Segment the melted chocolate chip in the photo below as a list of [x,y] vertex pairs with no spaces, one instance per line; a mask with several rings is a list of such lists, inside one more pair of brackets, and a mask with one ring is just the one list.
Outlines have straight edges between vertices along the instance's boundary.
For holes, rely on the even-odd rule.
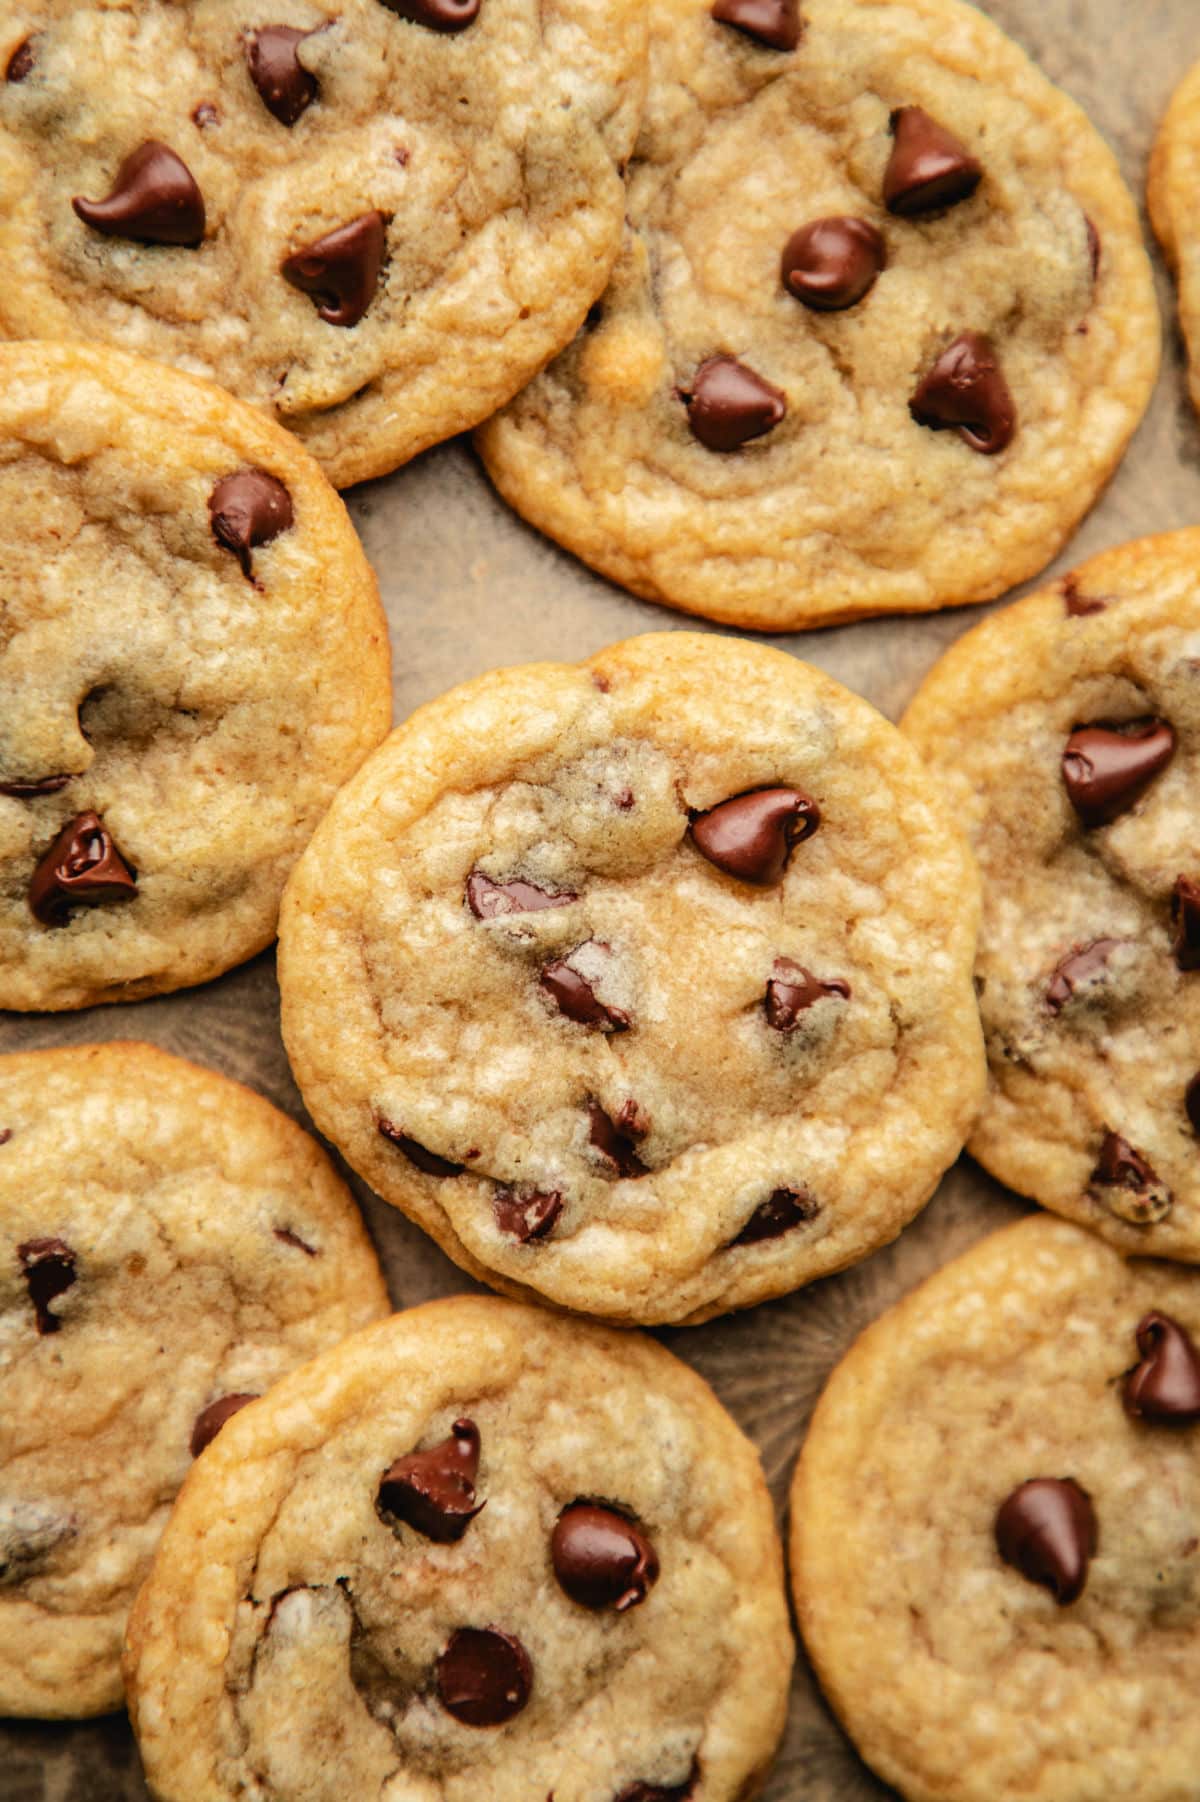
[[132,900],[136,892],[136,875],[123,858],[104,824],[95,812],[86,812],[69,821],[37,864],[29,885],[28,898],[33,915],[46,927],[65,927],[72,908]]
[[766,986],[765,1007],[768,1025],[784,1034],[793,1031],[800,1022],[801,1016],[818,1001],[834,996],[849,999],[852,991],[849,984],[842,979],[821,980],[790,958],[775,959],[772,975]]
[[840,311],[854,306],[867,294],[886,265],[886,245],[880,232],[866,220],[849,216],[833,216],[813,221],[797,230],[789,239],[782,254],[781,273],[784,288],[807,307],[820,311]]
[[496,1727],[510,1720],[526,1706],[532,1689],[533,1675],[530,1657],[519,1640],[495,1627],[456,1629],[436,1663],[436,1688],[441,1705],[460,1722],[475,1727]]
[[1046,991],[1047,1005],[1053,1013],[1058,1014],[1081,988],[1091,983],[1105,969],[1112,954],[1123,941],[1110,938],[1100,938],[1075,948],[1060,960],[1052,975]]
[[690,830],[693,841],[703,856],[721,870],[745,882],[761,886],[774,886],[782,880],[792,849],[816,832],[822,820],[817,802],[799,791],[783,787],[757,790],[733,797],[692,818]]
[[264,26],[246,39],[245,54],[250,78],[266,109],[282,124],[291,128],[318,95],[318,81],[299,61],[297,46],[313,33],[288,26]]
[[1174,1201],[1171,1192],[1160,1180],[1149,1162],[1124,1138],[1109,1130],[1103,1140],[1099,1159],[1090,1179],[1090,1187],[1114,1192],[1116,1199],[1108,1202],[1113,1211],[1135,1224],[1147,1224],[1164,1217]]
[[779,1237],[801,1224],[809,1223],[820,1214],[820,1205],[814,1197],[802,1188],[797,1189],[779,1188],[754,1210],[743,1228],[730,1243],[731,1247],[753,1244]]
[[372,209],[287,256],[281,266],[283,277],[294,287],[311,297],[321,320],[344,329],[355,326],[365,314],[375,294],[385,252],[385,221],[383,213]]
[[429,1175],[442,1178],[460,1175],[465,1165],[452,1162],[430,1151],[389,1120],[382,1118],[376,1123],[379,1134],[396,1146],[415,1167]]
[[485,1504],[476,1502],[476,1485],[481,1447],[480,1431],[470,1419],[455,1420],[450,1437],[434,1447],[399,1458],[381,1476],[376,1503],[377,1512],[388,1525],[400,1520],[431,1541],[445,1544],[458,1542]]
[[550,1191],[499,1189],[493,1197],[493,1212],[499,1230],[515,1238],[522,1244],[545,1239],[551,1235],[562,1213],[564,1199],[558,1191]]
[[229,1419],[249,1403],[258,1398],[257,1392],[236,1392],[219,1397],[201,1410],[195,1418],[190,1439],[190,1450],[193,1458],[199,1457],[220,1431]]
[[985,455],[999,454],[1012,441],[1016,426],[1016,407],[991,342],[985,336],[968,330],[953,341],[924,376],[910,399],[910,412],[917,423],[934,430],[955,429],[970,448]]
[[30,799],[59,792],[68,785],[72,778],[70,774],[63,774],[25,780],[19,779],[0,783],[0,794],[18,799]]
[[645,1136],[648,1126],[643,1120],[636,1103],[630,1100],[624,1103],[614,1122],[597,1101],[588,1104],[590,1142],[606,1162],[614,1166],[620,1178],[634,1178],[647,1174],[647,1167],[636,1154],[636,1142]]
[[280,1241],[302,1251],[306,1255],[311,1258],[316,1258],[319,1254],[318,1250],[289,1228],[278,1228],[274,1229],[274,1236]]
[[694,437],[708,449],[728,453],[771,431],[785,417],[787,406],[785,395],[735,358],[720,356],[709,359],[697,369],[690,393],[684,393],[690,427]]
[[798,0],[715,0],[710,13],[714,20],[733,26],[767,48],[789,52],[797,47],[803,31],[803,24],[800,18]]
[[[611,1031],[623,1031],[630,1026],[630,1017],[626,1012],[600,1000],[587,977],[572,965],[571,958],[577,955],[578,948],[565,958],[557,960],[545,966],[540,977],[540,986],[554,1001],[562,1013],[572,1020],[584,1025]],[[610,949],[598,941],[589,941],[595,952],[606,952]]]
[[94,202],[78,196],[71,201],[75,213],[86,224],[101,233],[144,243],[189,247],[198,247],[204,235],[206,220],[203,196],[188,167],[174,151],[157,140],[148,140],[131,153],[120,165],[111,193],[102,201]]
[[16,1248],[31,1303],[34,1307],[37,1333],[44,1336],[61,1331],[62,1321],[50,1311],[50,1303],[73,1286],[77,1280],[76,1252],[59,1237],[28,1240]]
[[574,1601],[590,1609],[624,1612],[644,1601],[659,1574],[659,1562],[652,1544],[632,1518],[610,1506],[579,1500],[562,1511],[552,1534],[551,1553],[555,1574],[561,1588]]
[[1200,1071],[1190,1081],[1185,1092],[1185,1109],[1194,1132],[1200,1137]]
[[1176,744],[1176,733],[1166,721],[1150,717],[1120,729],[1092,724],[1075,729],[1069,736],[1062,757],[1062,773],[1069,800],[1085,828],[1108,824],[1135,804],[1172,759]]
[[457,33],[471,25],[480,12],[481,0],[383,0],[383,4],[402,19],[441,33]]
[[8,83],[21,83],[26,79],[32,70],[35,61],[34,38],[31,36],[22,41],[11,54],[6,65],[5,78]]
[[271,542],[293,526],[294,510],[288,489],[278,479],[260,468],[247,468],[222,478],[216,483],[209,496],[208,507],[213,535],[219,544],[237,557],[245,577],[253,579],[251,550]]
[[1061,1607],[1078,1600],[1086,1585],[1090,1561],[1098,1549],[1098,1528],[1090,1496],[1072,1479],[1038,1478],[1022,1484],[1004,1501],[995,1518],[995,1540],[1001,1558],[1030,1581],[1048,1588]]
[[556,892],[545,890],[519,879],[513,879],[505,883],[497,883],[476,869],[467,877],[466,900],[473,914],[479,919],[488,920],[508,915],[530,912],[569,905],[579,897],[572,891]]
[[1078,587],[1077,578],[1073,575],[1069,575],[1063,579],[1062,588],[1066,613],[1070,617],[1087,617],[1105,611],[1107,604],[1104,600],[1082,594]]
[[1179,1322],[1156,1310],[1145,1315],[1136,1329],[1136,1341],[1141,1362],[1126,1375],[1122,1393],[1124,1406],[1129,1416],[1153,1425],[1188,1426],[1200,1423],[1200,1355],[1189,1333]]
[[918,106],[905,106],[892,113],[890,122],[894,140],[883,182],[883,200],[890,213],[907,217],[932,212],[952,206],[972,196],[982,177],[982,166],[961,141]]
[[1200,968],[1200,881],[1180,875],[1175,882],[1172,896],[1171,915],[1175,928],[1173,952],[1177,967],[1186,973]]
[[614,1802],[689,1802],[700,1776],[699,1761],[694,1761],[690,1773],[680,1786],[666,1787],[637,1781],[625,1788],[614,1798]]

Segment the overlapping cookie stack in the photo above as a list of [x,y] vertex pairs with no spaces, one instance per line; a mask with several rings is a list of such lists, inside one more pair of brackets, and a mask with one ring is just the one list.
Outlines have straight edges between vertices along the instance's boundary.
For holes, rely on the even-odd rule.
[[[1183,1802],[1200,1766],[1191,1680],[1200,1650],[1200,1277],[1200,591],[1196,532],[1129,544],[978,624],[931,669],[899,730],[845,687],[783,651],[698,630],[637,636],[582,660],[490,671],[391,725],[389,633],[372,572],[337,492],[469,427],[498,489],[528,521],[634,592],[728,625],[783,630],[991,599],[1047,567],[1119,462],[1158,374],[1158,313],[1134,204],[1094,127],[983,14],[959,0],[308,0],[273,13],[237,0],[18,0],[0,28],[0,1007],[25,1015],[139,1000],[208,981],[278,940],[282,1038],[311,1121],[366,1184],[505,1300],[465,1295],[396,1313],[352,1195],[310,1136],[245,1087],[140,1043],[61,1044],[0,1059],[0,1713],[68,1719],[129,1705],[150,1790],[162,1802],[740,1802],[763,1784],[785,1727],[793,1655],[779,1536],[758,1453],[683,1359],[629,1328],[694,1325],[845,1271],[900,1234],[962,1151],[1049,1211],[971,1249],[868,1330],[828,1383],[792,1491],[791,1577],[799,1623],[823,1689],[867,1761],[910,1802]],[[1151,202],[1191,320],[1193,82],[1173,104],[1155,160]]]

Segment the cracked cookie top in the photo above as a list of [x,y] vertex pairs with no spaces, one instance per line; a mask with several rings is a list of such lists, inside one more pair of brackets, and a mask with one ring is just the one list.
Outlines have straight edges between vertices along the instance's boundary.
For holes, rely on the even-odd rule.
[[226,1802],[251,1794],[265,1802],[389,1802],[477,1802],[482,1787],[491,1802],[721,1802],[756,1791],[783,1728],[792,1651],[773,1514],[757,1455],[698,1376],[655,1343],[492,1299],[460,1297],[410,1310],[353,1337],[238,1414],[191,1473],[131,1621],[125,1675],[147,1779],[162,1802]]
[[977,9],[947,0],[652,0],[648,110],[629,170],[629,224],[612,283],[569,349],[478,435],[487,468],[503,495],[537,527],[636,592],[711,618],[778,631],[887,611],[918,611],[990,598],[1046,565],[1109,477],[1148,400],[1159,361],[1158,313],[1135,210],[1108,149],[1083,114]]
[[1200,869],[1195,798],[1200,777],[1200,533],[1192,531],[1138,541],[1095,558],[1052,588],[995,615],[959,641],[928,675],[902,723],[940,778],[981,862],[984,900],[976,978],[991,1072],[989,1094],[969,1148],[1004,1183],[1099,1232],[1121,1250],[1200,1261]]
[[338,796],[290,884],[281,917],[280,973],[285,1044],[314,1119],[379,1193],[414,1218],[463,1266],[498,1288],[619,1321],[692,1321],[776,1295],[852,1262],[895,1235],[926,1200],[968,1132],[983,1085],[982,1050],[970,976],[978,900],[973,865],[906,742],[870,706],[795,658],[742,642],[687,633],[635,638],[580,665],[537,665],[489,674],[416,712]]
[[638,0],[290,0],[286,6],[261,0],[140,1],[119,7],[82,0],[15,0],[0,30],[0,331],[12,337],[95,338],[208,376],[296,433],[339,486],[390,470],[421,449],[486,417],[568,340],[606,280],[619,244],[624,202],[619,166],[631,148],[641,101],[646,33]]
[[388,1311],[382,1276],[350,1195],[312,1140],[273,1107],[241,1086],[146,1045],[115,1043],[0,1058],[0,1636],[0,1713],[39,1716],[88,1715],[121,1706],[120,1648],[128,1609],[147,1568],[176,1493],[192,1463],[235,1411],[293,1367]]

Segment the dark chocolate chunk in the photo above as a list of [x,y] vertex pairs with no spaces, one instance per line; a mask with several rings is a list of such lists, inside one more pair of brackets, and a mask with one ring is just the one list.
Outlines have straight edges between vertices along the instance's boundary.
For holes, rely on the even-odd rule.
[[1176,963],[1180,970],[1188,972],[1200,969],[1200,881],[1180,875],[1175,882],[1172,896],[1171,915],[1175,930],[1173,952]]
[[[566,957],[554,961],[543,968],[540,978],[540,986],[554,1001],[562,1013],[580,1024],[612,1031],[622,1031],[630,1026],[630,1016],[622,1010],[599,999],[590,981],[573,966],[571,960],[578,952],[572,952]],[[589,941],[595,951],[607,952],[609,948],[599,942]]]
[[4,1128],[0,1130],[0,1146],[3,1146],[11,1141],[13,1137],[13,1130],[10,1128]]
[[1048,1588],[1061,1607],[1078,1600],[1086,1585],[1090,1561],[1098,1549],[1098,1526],[1090,1497],[1074,1479],[1036,1478],[1022,1484],[1002,1503],[995,1520],[995,1540],[1001,1558],[1030,1581]]
[[894,142],[883,179],[883,200],[891,214],[909,217],[948,208],[972,196],[983,175],[982,166],[959,139],[918,106],[904,106],[893,112],[890,121]]
[[6,65],[5,80],[11,83],[22,83],[31,72],[35,62],[34,37],[31,36],[22,41],[11,54]]
[[651,1543],[633,1519],[615,1508],[583,1499],[568,1506],[560,1515],[551,1538],[552,1563],[559,1585],[572,1600],[592,1610],[611,1609],[621,1614],[644,1601],[659,1574],[659,1561]]
[[818,804],[798,790],[780,787],[757,790],[738,795],[692,818],[690,830],[693,841],[703,856],[717,867],[740,880],[760,886],[774,886],[782,880],[792,849],[816,832],[822,820]]
[[78,196],[71,201],[75,213],[86,224],[101,233],[145,243],[196,248],[205,234],[205,206],[201,191],[183,160],[161,141],[147,140],[120,164],[111,193],[102,201],[94,202]]
[[809,1223],[820,1214],[820,1203],[805,1189],[779,1188],[754,1210],[743,1228],[731,1242],[731,1246],[748,1245],[779,1237],[799,1225]]
[[614,1802],[689,1802],[700,1776],[699,1761],[694,1761],[690,1773],[681,1785],[666,1787],[638,1781],[626,1787],[614,1798]]
[[526,1189],[498,1189],[493,1198],[493,1212],[499,1230],[515,1238],[521,1243],[546,1239],[551,1235],[562,1213],[564,1199],[558,1191],[545,1192]]
[[767,48],[787,52],[794,50],[800,41],[803,29],[798,0],[714,0],[711,15],[715,21],[733,26]]
[[384,214],[372,209],[288,255],[280,266],[284,278],[294,287],[312,298],[320,318],[333,326],[348,328],[354,326],[363,318],[375,294],[386,248]]
[[569,905],[579,897],[572,891],[551,892],[519,879],[499,884],[477,869],[468,876],[466,887],[466,900],[476,918],[488,920],[507,915],[530,912]]
[[258,1398],[257,1392],[234,1392],[218,1398],[202,1409],[195,1418],[190,1439],[190,1447],[192,1458],[198,1457],[214,1439],[229,1419],[249,1403]]
[[1046,992],[1047,1005],[1053,1013],[1058,1014],[1080,988],[1091,983],[1105,968],[1113,952],[1123,941],[1111,938],[1100,938],[1074,948],[1060,960],[1051,976]]
[[388,1525],[400,1520],[431,1541],[446,1544],[459,1541],[485,1504],[476,1500],[476,1486],[482,1438],[474,1422],[466,1418],[454,1421],[451,1436],[434,1447],[398,1458],[381,1476],[376,1503],[377,1512]]
[[880,232],[866,220],[851,216],[832,216],[813,221],[797,230],[789,239],[782,254],[781,272],[784,288],[807,307],[820,311],[840,311],[856,305],[869,291],[886,265],[886,245]]
[[251,551],[271,542],[293,526],[294,510],[289,491],[281,481],[260,468],[246,468],[221,478],[212,489],[208,502],[212,532],[218,543],[237,557],[245,577],[253,580]]
[[1079,589],[1077,579],[1072,573],[1061,582],[1066,612],[1069,617],[1085,617],[1094,615],[1105,611],[1107,604],[1105,600],[1084,595]]
[[1163,1218],[1173,1203],[1172,1193],[1160,1180],[1146,1158],[1121,1136],[1110,1130],[1105,1133],[1097,1165],[1090,1178],[1090,1187],[1111,1192],[1105,1200],[1110,1209],[1134,1224],[1147,1224]]
[[1120,729],[1099,725],[1079,727],[1069,735],[1062,757],[1062,773],[1069,800],[1084,826],[1090,828],[1109,823],[1134,806],[1172,759],[1177,744],[1174,729],[1161,719],[1153,718],[1136,721]]
[[76,1252],[60,1238],[51,1237],[26,1241],[16,1248],[30,1300],[35,1310],[36,1328],[39,1335],[46,1336],[61,1331],[62,1321],[50,1311],[50,1303],[71,1288],[77,1281]]
[[462,1172],[464,1165],[452,1162],[430,1151],[389,1120],[382,1118],[376,1123],[379,1134],[396,1146],[415,1167],[432,1176],[444,1178],[456,1176]]
[[777,1031],[789,1033],[797,1027],[803,1014],[818,1001],[835,996],[849,1000],[852,990],[844,979],[822,980],[791,959],[782,957],[775,960],[771,977],[766,986],[765,1007],[768,1024]]
[[9,781],[0,781],[0,794],[18,799],[30,799],[59,792],[72,780],[71,774],[60,774],[42,778],[16,779]]
[[612,1165],[620,1178],[634,1178],[647,1174],[647,1167],[637,1155],[636,1144],[648,1130],[635,1101],[625,1101],[614,1122],[596,1100],[588,1103],[590,1143],[608,1164]]
[[1127,1374],[1123,1388],[1123,1404],[1130,1417],[1155,1425],[1188,1426],[1200,1423],[1200,1355],[1188,1331],[1176,1320],[1156,1310],[1145,1315],[1136,1328],[1136,1341],[1141,1362]]
[[684,393],[691,433],[707,448],[719,452],[731,452],[769,432],[784,419],[787,409],[786,395],[733,357],[720,356],[704,361],[694,376],[690,393]]
[[318,95],[318,80],[299,62],[298,45],[313,33],[288,26],[263,26],[247,38],[245,45],[246,62],[251,81],[268,111],[285,126],[292,127]]
[[436,1688],[441,1705],[458,1720],[473,1727],[498,1727],[512,1718],[526,1706],[532,1689],[533,1673],[530,1657],[519,1640],[495,1627],[456,1629],[438,1659],[436,1669]]
[[88,812],[71,819],[38,862],[28,888],[29,905],[36,918],[47,927],[65,927],[72,908],[132,900],[136,892],[136,874],[125,861],[104,824],[95,812]]
[[955,429],[970,448],[986,455],[998,454],[1012,442],[1016,426],[1016,406],[989,338],[970,330],[961,334],[942,352],[910,398],[910,412],[917,423],[934,430]]
[[383,4],[402,19],[441,33],[457,33],[471,25],[479,14],[482,0],[383,0]]

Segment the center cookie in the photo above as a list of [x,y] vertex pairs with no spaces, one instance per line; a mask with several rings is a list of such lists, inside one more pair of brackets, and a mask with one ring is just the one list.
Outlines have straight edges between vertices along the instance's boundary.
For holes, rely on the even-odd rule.
[[645,123],[629,170],[629,228],[612,283],[572,346],[479,434],[484,461],[503,495],[533,524],[633,591],[717,620],[778,631],[887,611],[917,611],[990,598],[1046,565],[1105,483],[1147,403],[1157,368],[1160,330],[1136,213],[1108,149],[1082,113],[973,7],[934,0],[651,0],[651,82]]
[[756,1793],[783,1727],[792,1654],[773,1513],[757,1456],[700,1378],[659,1346],[490,1299],[461,1298],[412,1310],[351,1339],[230,1422],[187,1484],[130,1627],[126,1679],[147,1778],[161,1802],[346,1802],[387,1802],[391,1797],[487,1802],[727,1802]]
[[297,433],[339,487],[382,472],[493,411],[571,337],[606,279],[619,244],[625,201],[619,167],[631,148],[641,102],[645,35],[640,0],[265,0],[136,0],[117,9],[98,0],[14,0],[0,24],[0,329],[10,337],[94,338],[205,374]]
[[792,657],[732,640],[675,633],[635,639],[578,666],[540,665],[489,674],[418,711],[338,796],[289,888],[281,924],[280,975],[287,1049],[314,1119],[379,1193],[417,1220],[464,1267],[504,1290],[621,1321],[692,1321],[774,1296],[853,1262],[895,1235],[920,1207],[960,1148],[982,1091],[981,1045],[971,978],[978,892],[972,863],[900,735],[866,703]]

